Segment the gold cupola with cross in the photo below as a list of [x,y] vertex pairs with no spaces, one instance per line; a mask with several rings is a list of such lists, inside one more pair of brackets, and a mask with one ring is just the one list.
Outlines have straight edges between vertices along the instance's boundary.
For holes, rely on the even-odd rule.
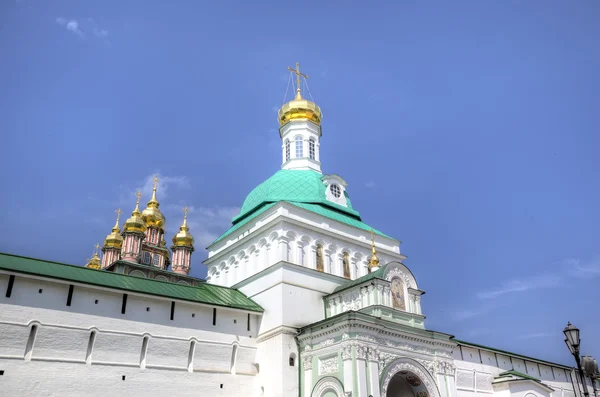
[[156,227],[164,230],[165,222],[165,217],[159,209],[159,203],[156,197],[157,186],[159,181],[158,176],[153,177],[153,189],[152,196],[148,203],[146,208],[142,212],[142,217],[147,227]]
[[98,254],[98,250],[100,247],[99,243],[94,246],[94,251],[92,256],[88,261],[88,262],[85,267],[92,269],[97,270],[101,269],[101,260]]
[[172,260],[172,268],[173,272],[186,275],[189,274],[191,263],[191,256],[194,251],[194,239],[189,230],[187,219],[189,208],[183,208],[184,216],[183,222],[178,233],[172,238],[173,244],[171,248],[173,253]]
[[308,79],[307,75],[300,72],[300,68],[299,63],[296,63],[296,69],[288,68],[289,71],[296,75],[296,94],[293,100],[284,104],[278,112],[279,125],[283,125],[292,120],[309,120],[319,125],[321,124],[322,114],[319,105],[302,97],[301,87],[302,85],[302,78]]

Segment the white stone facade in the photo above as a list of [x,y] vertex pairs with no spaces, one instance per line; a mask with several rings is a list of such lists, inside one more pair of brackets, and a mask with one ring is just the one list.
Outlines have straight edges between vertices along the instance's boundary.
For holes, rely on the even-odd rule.
[[[290,262],[311,269],[316,269],[316,252],[318,244],[323,246],[325,257],[325,272],[343,277],[343,254],[348,252],[350,260],[351,280],[368,274],[367,266],[371,251],[370,232],[358,229],[303,209],[286,202],[280,202],[254,219],[244,228],[209,247],[209,258],[204,262],[208,268],[207,282],[227,286],[232,286],[280,261]],[[400,253],[400,242],[377,234],[375,242],[381,262],[401,261],[407,258]]]
[[[246,395],[251,390],[258,367],[256,363],[256,338],[260,321],[260,313],[210,306],[184,301],[175,301],[173,320],[170,319],[172,301],[156,296],[129,293],[124,314],[122,314],[123,292],[83,284],[74,286],[70,306],[66,306],[69,284],[54,280],[16,274],[10,297],[5,297],[9,277],[7,273],[0,273],[0,351],[2,394],[8,396],[86,396],[109,395],[113,396],[156,395],[198,396],[198,390],[204,390],[211,395]],[[216,325],[213,325],[213,311],[216,307]]]

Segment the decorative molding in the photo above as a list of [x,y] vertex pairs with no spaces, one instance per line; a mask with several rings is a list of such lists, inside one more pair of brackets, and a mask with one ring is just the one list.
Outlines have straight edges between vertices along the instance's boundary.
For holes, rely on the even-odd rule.
[[321,397],[329,390],[333,391],[336,395],[341,397],[346,395],[344,391],[344,388],[341,382],[337,379],[331,376],[327,376],[319,380],[313,389],[312,394],[311,392],[311,397]]
[[367,356],[367,347],[362,345],[356,345],[356,358],[359,359],[366,360]]
[[338,355],[324,359],[319,359],[319,366],[318,370],[319,375],[329,374],[333,373],[337,373],[339,369],[338,366]]
[[416,286],[413,287],[410,279],[403,271],[396,267],[391,269],[387,272],[386,279],[387,280],[391,282],[391,281],[394,277],[398,277],[402,280],[403,280],[407,287],[414,288],[416,288]]
[[324,340],[313,346],[313,349],[318,349],[329,346],[333,345],[335,343],[335,339],[333,338],[328,339]]
[[440,397],[440,395],[432,375],[425,370],[423,370],[420,364],[409,358],[399,358],[390,364],[390,365],[383,375],[382,380],[381,395],[383,396],[387,395],[387,389],[392,378],[399,372],[403,370],[411,372],[419,377],[429,393],[430,397]]
[[302,357],[303,363],[303,368],[305,371],[308,370],[312,370],[313,366],[313,356],[311,355],[304,355],[306,356]]
[[367,356],[368,361],[374,361],[378,362],[379,360],[379,352],[378,348],[369,347],[368,349]]
[[455,375],[456,368],[452,363],[443,361],[439,363],[438,368],[439,373],[442,373],[446,375],[453,376]]
[[342,360],[348,360],[352,359],[352,345],[347,345],[342,348],[342,352],[341,354]]

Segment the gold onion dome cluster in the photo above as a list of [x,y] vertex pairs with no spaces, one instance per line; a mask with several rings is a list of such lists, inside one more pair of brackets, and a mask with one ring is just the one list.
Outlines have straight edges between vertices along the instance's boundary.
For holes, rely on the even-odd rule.
[[189,232],[189,228],[187,225],[187,207],[184,211],[185,214],[183,222],[178,233],[172,239],[174,247],[186,247],[193,248],[194,240],[193,235]]
[[299,91],[297,91],[296,97],[291,101],[283,105],[278,112],[279,125],[283,125],[292,120],[309,120],[319,125],[321,124],[322,114],[318,105],[311,101],[303,99]]
[[153,194],[151,200],[147,203],[147,207],[143,210],[142,215],[143,220],[146,226],[154,226],[162,229],[165,225],[165,217],[159,209],[159,203],[156,198],[156,181],[153,190]]

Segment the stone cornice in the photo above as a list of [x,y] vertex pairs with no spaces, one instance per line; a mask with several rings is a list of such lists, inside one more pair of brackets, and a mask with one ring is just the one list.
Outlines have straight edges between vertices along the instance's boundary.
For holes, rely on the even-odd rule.
[[[388,345],[392,346],[397,343],[390,340],[392,339],[402,341],[406,343],[419,344],[429,351],[432,347],[447,350],[453,350],[457,345],[449,339],[450,335],[438,333],[434,331],[430,331],[414,329],[391,322],[378,319],[368,316],[377,321],[367,321],[355,318],[359,313],[353,312],[345,312],[338,316],[337,321],[332,321],[331,325],[323,327],[324,322],[320,322],[319,329],[314,325],[301,329],[298,338],[301,345],[308,345],[310,340],[322,339],[331,340],[331,344],[336,343],[336,336],[344,340],[344,337],[349,338],[349,333],[356,333],[365,332],[363,340],[373,342],[383,346]],[[435,352],[428,351],[424,351],[425,354],[435,354]],[[448,340],[437,339],[436,336],[441,337]],[[315,349],[314,345],[309,349]],[[319,346],[318,342],[315,346]]]
[[298,331],[296,328],[285,326],[279,326],[262,333],[256,337],[256,343],[261,343],[268,339],[272,338],[281,334],[291,335],[295,336],[298,335]]

